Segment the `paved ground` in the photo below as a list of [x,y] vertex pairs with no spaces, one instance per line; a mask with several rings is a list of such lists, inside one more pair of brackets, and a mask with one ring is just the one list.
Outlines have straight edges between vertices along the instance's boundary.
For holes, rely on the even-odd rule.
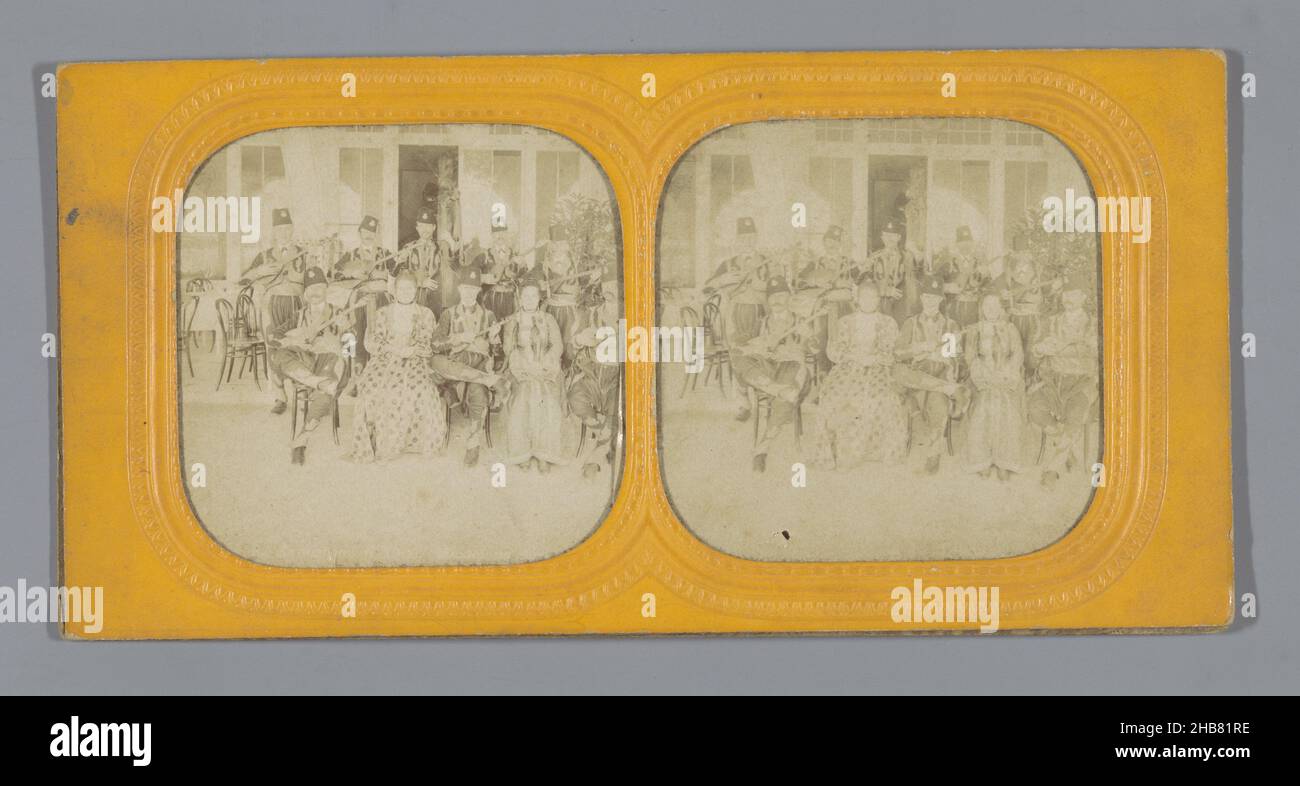
[[[289,414],[271,415],[272,394],[265,382],[260,393],[249,376],[214,391],[219,359],[200,350],[194,353],[196,377],[183,376],[181,419],[185,466],[201,461],[207,468],[207,488],[191,489],[192,504],[201,521],[219,542],[241,556],[263,564],[306,567],[459,564],[502,564],[535,561],[569,550],[593,532],[610,505],[612,484],[608,468],[595,479],[583,479],[577,466],[560,467],[545,476],[508,467],[505,489],[491,486],[491,468],[501,449],[485,449],[477,469],[463,467],[464,425],[460,415],[453,416],[453,432],[445,456],[429,459],[410,455],[388,464],[356,464],[344,457],[350,445],[354,400],[345,396],[341,402],[340,446],[334,445],[326,423],[312,435],[305,468],[289,464]],[[567,455],[576,451],[577,428],[570,422],[565,433]],[[504,446],[503,421],[496,419],[497,446]]]

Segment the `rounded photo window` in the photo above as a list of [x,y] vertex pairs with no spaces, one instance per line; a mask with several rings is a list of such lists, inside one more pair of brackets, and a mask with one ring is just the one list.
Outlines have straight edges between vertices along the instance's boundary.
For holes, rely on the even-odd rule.
[[668,496],[685,525],[703,542],[730,555],[765,561],[863,561],[998,558],[1038,551],[1067,534],[1090,503],[1101,469],[1100,259],[1096,234],[1059,213],[1093,204],[1091,185],[1073,154],[1054,137],[1032,126],[987,118],[763,121],[725,128],[700,141],[679,161],[665,185],[657,241],[658,324],[699,329],[699,351],[685,363],[661,363],[658,396],[662,466]]
[[611,505],[622,459],[621,368],[595,360],[596,333],[622,316],[619,218],[608,181],[592,158],[563,136],[522,125],[298,127],[261,133],[233,142],[205,162],[174,209],[178,236],[178,384],[184,481],[195,513],[217,543],[252,562],[291,568],[514,564],[542,560],[573,548],[593,532]]

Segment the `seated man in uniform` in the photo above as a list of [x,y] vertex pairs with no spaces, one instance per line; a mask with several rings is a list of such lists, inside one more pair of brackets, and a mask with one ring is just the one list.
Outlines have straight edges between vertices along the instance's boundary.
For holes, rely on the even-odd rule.
[[602,304],[593,310],[592,323],[575,336],[576,351],[572,378],[567,395],[569,409],[589,430],[594,437],[584,444],[580,460],[584,478],[594,477],[606,465],[613,465],[613,438],[618,428],[620,367],[618,363],[606,363],[597,358],[597,348],[601,339],[600,328],[616,329],[618,323],[617,280],[605,280],[602,285]]
[[459,399],[464,402],[469,424],[464,464],[472,468],[478,463],[482,436],[489,403],[489,387],[496,385],[499,377],[490,370],[491,343],[499,340],[499,325],[493,313],[478,303],[481,286],[481,277],[477,267],[465,267],[458,272],[457,287],[460,302],[446,310],[439,321],[434,340],[439,353],[435,357],[434,370],[441,378],[456,380]]
[[[955,381],[957,377],[956,357],[959,352],[961,331],[956,322],[941,313],[940,308],[944,300],[943,280],[935,275],[923,276],[920,286],[921,313],[906,318],[901,328],[895,351],[897,358],[915,371],[942,380]],[[940,468],[944,434],[950,415],[950,397],[941,389],[914,387],[908,389],[905,398],[910,415],[911,443],[912,451],[923,458],[923,471],[927,474],[935,474]],[[951,349],[945,357],[945,346]]]
[[276,402],[273,412],[280,414],[287,409],[286,398],[292,392],[294,383],[304,385],[308,399],[308,406],[302,429],[294,436],[291,453],[291,463],[299,465],[304,464],[308,437],[331,412],[337,392],[342,351],[339,334],[345,326],[346,313],[337,316],[326,298],[327,283],[323,270],[311,267],[304,275],[304,305],[290,328],[272,334],[270,342],[273,347],[269,364],[276,382]]
[[760,473],[765,471],[767,455],[771,445],[795,415],[795,410],[806,381],[805,355],[808,338],[804,333],[802,324],[789,309],[790,292],[784,278],[774,277],[768,281],[766,312],[758,335],[733,351],[732,365],[738,381],[755,390],[756,394],[771,397],[771,410],[765,426],[761,425],[753,449],[753,470]]
[[1084,431],[1097,416],[1099,389],[1099,334],[1094,317],[1083,308],[1093,286],[1086,275],[1075,275],[1066,283],[1061,294],[1063,311],[1048,320],[1033,350],[1040,359],[1038,370],[1040,381],[1029,390],[1029,420],[1043,430],[1047,444],[1042,466],[1041,484],[1046,487],[1053,486],[1062,473],[1083,462]]

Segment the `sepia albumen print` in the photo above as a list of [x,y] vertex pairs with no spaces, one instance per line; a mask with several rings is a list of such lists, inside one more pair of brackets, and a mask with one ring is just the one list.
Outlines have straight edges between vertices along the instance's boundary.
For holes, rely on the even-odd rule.
[[[622,367],[595,361],[595,332],[621,317],[619,217],[605,175],[586,153],[559,134],[519,125],[390,125],[284,129],[248,136],[216,153],[196,173],[177,211],[181,447],[191,505],[217,542],[254,563],[294,567],[350,567],[520,563],[544,559],[575,547],[595,529],[611,503],[621,461]],[[210,202],[221,208],[233,194],[229,221],[242,220],[239,233],[183,224]]]
[[1072,153],[1052,136],[1027,124],[983,118],[770,121],[730,126],[691,147],[668,178],[659,220],[657,294],[660,324],[702,325],[706,340],[700,373],[662,363],[658,396],[662,463],[668,495],[685,524],[709,546],[743,558],[777,561],[930,560],[1013,556],[1041,549],[1062,537],[1080,518],[1101,481],[1099,255],[1095,233],[1052,231],[1051,198],[1089,197],[1091,186]]

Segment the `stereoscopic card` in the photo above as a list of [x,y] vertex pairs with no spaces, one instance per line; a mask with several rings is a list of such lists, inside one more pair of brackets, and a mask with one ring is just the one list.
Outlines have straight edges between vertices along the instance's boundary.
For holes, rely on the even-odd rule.
[[1231,623],[1233,590],[1225,65],[1213,50],[797,53],[86,63],[58,70],[62,583],[104,589],[102,631],[64,624],[66,637],[111,639],[544,634],[1037,632],[1217,630]]

